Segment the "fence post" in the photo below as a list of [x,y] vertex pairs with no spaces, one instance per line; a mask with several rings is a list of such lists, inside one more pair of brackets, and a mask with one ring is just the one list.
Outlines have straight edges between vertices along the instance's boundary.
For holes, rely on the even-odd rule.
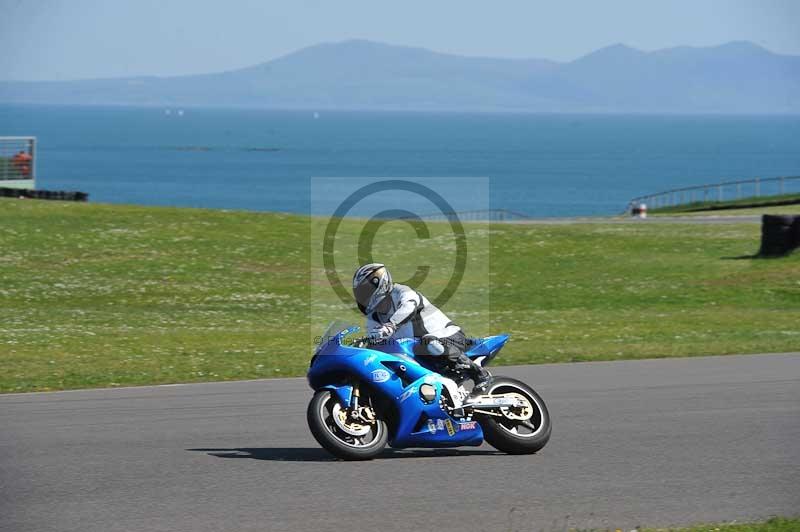
[[784,193],[784,177],[780,177],[779,180],[779,194],[783,195]]
[[759,178],[756,178],[755,181],[755,196],[758,197],[760,196],[760,183]]
[[718,190],[718,201],[720,201],[720,203],[723,199],[723,193],[722,186],[721,184],[717,186]]
[[37,140],[36,138],[32,138],[30,146],[31,162],[31,166],[30,170],[31,172],[30,177],[33,181],[33,188],[36,189],[36,172],[38,157],[36,146]]

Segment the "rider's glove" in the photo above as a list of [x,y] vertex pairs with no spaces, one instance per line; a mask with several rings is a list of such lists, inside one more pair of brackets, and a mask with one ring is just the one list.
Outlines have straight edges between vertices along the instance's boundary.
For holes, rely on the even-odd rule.
[[395,333],[396,327],[392,322],[388,322],[375,328],[368,333],[370,340],[376,341],[385,339],[389,338]]

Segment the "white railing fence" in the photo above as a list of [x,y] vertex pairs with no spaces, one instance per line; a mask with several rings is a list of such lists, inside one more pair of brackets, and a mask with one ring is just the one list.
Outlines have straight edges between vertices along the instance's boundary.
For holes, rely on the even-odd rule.
[[693,204],[720,202],[750,198],[800,193],[800,176],[783,176],[768,178],[756,178],[679,188],[642,196],[631,199],[628,205],[628,211],[641,204],[646,204],[649,210]]
[[[465,221],[503,221],[526,220],[531,218],[527,215],[519,212],[506,209],[483,209],[481,210],[470,210],[424,214],[417,217],[423,220],[441,221],[448,220],[452,217],[457,217],[458,220]],[[402,220],[409,219],[412,217],[397,217]]]

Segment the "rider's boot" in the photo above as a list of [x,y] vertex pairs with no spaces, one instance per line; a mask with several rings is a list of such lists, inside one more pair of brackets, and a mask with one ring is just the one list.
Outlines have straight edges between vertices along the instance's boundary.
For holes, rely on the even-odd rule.
[[464,354],[460,354],[457,359],[455,365],[455,369],[464,370],[468,372],[474,384],[472,392],[473,395],[485,392],[491,381],[491,374],[481,366],[476,363]]
[[474,386],[471,393],[473,395],[483,394],[487,392],[490,384],[492,383],[492,377],[489,372],[476,364],[475,374],[473,376]]

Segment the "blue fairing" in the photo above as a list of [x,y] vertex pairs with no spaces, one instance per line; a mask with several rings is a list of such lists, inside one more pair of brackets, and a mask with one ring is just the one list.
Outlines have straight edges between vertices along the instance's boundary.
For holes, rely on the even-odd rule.
[[319,389],[326,389],[332,391],[337,397],[342,404],[347,405],[351,404],[352,399],[353,395],[353,385],[336,385],[330,384],[319,387]]
[[476,359],[480,357],[485,357],[481,364],[485,366],[496,356],[499,351],[505,344],[509,338],[509,335],[502,334],[474,340],[472,345],[468,350],[466,354],[472,359]]
[[[308,373],[308,382],[314,390],[330,389],[343,404],[350,405],[353,398],[352,383],[356,381],[367,384],[373,391],[395,405],[398,414],[389,441],[390,445],[397,448],[408,447],[447,447],[482,444],[483,438],[482,430],[477,422],[461,423],[442,409],[440,400],[443,386],[440,375],[420,364],[414,357],[414,340],[403,340],[374,349],[352,347],[342,343],[342,338],[353,331],[351,327],[320,345]],[[425,403],[419,393],[419,387],[424,383],[432,384],[436,391],[435,401]],[[500,348],[508,337],[490,337],[481,349],[487,354]]]

